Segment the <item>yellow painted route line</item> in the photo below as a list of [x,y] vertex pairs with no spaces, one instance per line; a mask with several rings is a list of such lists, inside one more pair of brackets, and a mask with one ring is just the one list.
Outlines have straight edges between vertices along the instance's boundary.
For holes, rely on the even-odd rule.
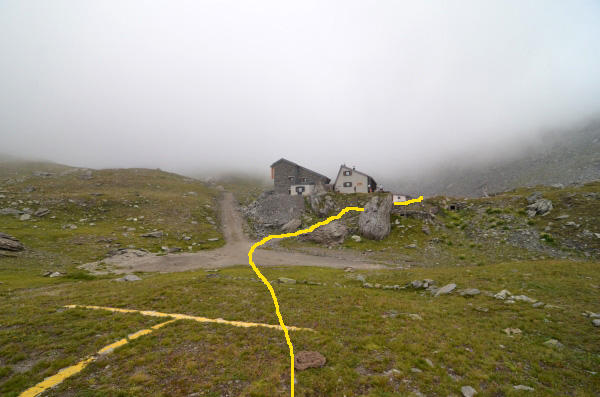
[[43,380],[43,381],[21,393],[19,397],[34,397],[39,395],[47,390],[60,384],[67,378],[80,372],[90,363],[96,360],[103,355],[109,354],[116,348],[122,346],[139,337],[150,333],[177,320],[170,320],[163,323],[158,324],[148,329],[141,330],[125,338],[106,346],[98,351],[95,355],[89,356],[72,366],[63,369],[56,374]]
[[423,200],[423,196],[418,197],[420,198],[408,200],[403,202],[395,202],[394,205],[408,205],[412,203],[415,203],[420,202]]
[[[214,319],[181,314],[164,313],[153,311],[146,311],[96,306],[76,305],[66,305],[67,308],[78,308],[76,307],[100,310],[105,310],[124,313],[137,313],[148,316],[161,317],[170,317],[179,320],[191,320],[199,322],[216,323],[226,324],[241,327],[264,327],[282,330],[282,326],[260,323],[236,321],[231,321],[220,319]],[[290,326],[289,329],[296,331],[314,331],[313,329]]]
[[[334,220],[340,219],[344,214],[350,211],[356,211],[361,212],[365,209],[357,207],[345,207],[338,215],[327,218],[326,220],[313,225],[307,229],[300,230],[296,232],[277,235],[269,235],[253,245],[252,246],[248,254],[249,258],[249,263],[255,272],[267,287],[271,294],[275,307],[277,316],[282,329],[283,329],[287,343],[289,347],[291,360],[291,396],[294,397],[294,359],[293,346],[289,337],[288,330],[284,323],[281,315],[277,298],[272,286],[259,270],[254,263],[252,256],[256,248],[273,239],[279,239],[297,236],[309,233],[319,227],[327,224]],[[290,331],[293,327],[289,327]]]

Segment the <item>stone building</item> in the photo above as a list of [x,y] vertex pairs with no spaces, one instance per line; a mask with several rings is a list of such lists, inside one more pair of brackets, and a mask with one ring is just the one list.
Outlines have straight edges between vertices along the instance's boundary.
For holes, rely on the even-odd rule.
[[304,195],[310,194],[316,183],[320,182],[324,185],[329,183],[330,179],[323,175],[308,169],[290,161],[282,158],[271,165],[271,177],[274,181],[274,189],[277,194]]
[[334,186],[334,190],[341,193],[364,193],[375,192],[377,188],[377,184],[375,180],[368,175],[358,171],[357,172],[353,166],[352,168],[342,165],[338,173]]

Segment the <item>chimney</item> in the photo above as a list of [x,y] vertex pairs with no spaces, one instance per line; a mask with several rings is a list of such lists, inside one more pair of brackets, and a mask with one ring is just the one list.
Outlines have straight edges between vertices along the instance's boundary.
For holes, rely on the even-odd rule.
[[355,166],[353,166],[353,170],[355,170]]

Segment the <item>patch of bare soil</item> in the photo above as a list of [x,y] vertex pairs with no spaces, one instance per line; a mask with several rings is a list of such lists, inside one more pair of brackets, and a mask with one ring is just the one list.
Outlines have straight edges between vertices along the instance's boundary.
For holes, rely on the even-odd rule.
[[[93,272],[108,272],[120,274],[139,271],[168,273],[198,269],[209,269],[240,265],[249,265],[248,253],[254,242],[244,233],[245,221],[235,198],[232,193],[225,192],[220,202],[222,231],[227,244],[223,247],[215,250],[192,253],[171,254],[158,256],[154,254],[136,255],[120,255],[97,262],[83,265],[80,267]],[[385,266],[368,262],[359,258],[342,256],[336,252],[334,256],[318,256],[302,253],[268,249],[257,249],[253,256],[254,263],[259,267],[288,265],[293,266],[310,266],[339,268],[352,267],[358,269],[371,269],[384,268]]]

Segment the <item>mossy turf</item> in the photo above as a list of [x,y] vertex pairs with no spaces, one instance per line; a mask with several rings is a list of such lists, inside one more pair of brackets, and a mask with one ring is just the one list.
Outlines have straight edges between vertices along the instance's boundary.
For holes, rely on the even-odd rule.
[[[522,384],[535,388],[539,395],[559,394],[585,396],[598,387],[600,333],[581,312],[599,311],[600,271],[596,263],[578,263],[570,261],[536,261],[468,267],[445,267],[348,273],[341,270],[304,267],[285,267],[261,269],[269,280],[285,277],[328,284],[324,286],[301,284],[274,284],[285,324],[312,328],[316,332],[292,331],[290,335],[295,351],[317,350],[328,358],[326,367],[297,372],[296,396],[326,395],[371,396],[407,395],[416,389],[428,396],[458,394],[461,386],[471,385],[483,395],[517,395],[512,386]],[[263,283],[245,280],[256,277],[249,267],[223,268],[219,273],[200,271],[165,275],[142,274],[142,282],[118,283],[101,279],[0,292],[0,394],[12,397],[50,375],[126,335],[165,319],[84,309],[63,309],[69,304],[106,306],[277,324],[272,298]],[[154,395],[289,395],[289,353],[282,331],[260,328],[239,328],[222,324],[206,324],[180,320],[116,350],[46,394],[59,396]],[[503,289],[537,299],[554,306],[537,309],[524,302],[510,304],[482,295],[467,299],[456,294],[436,298],[408,289],[400,291],[362,288],[362,283],[351,277],[362,273],[370,283],[403,285],[415,279],[433,278],[440,285],[453,282],[460,288],[476,288],[497,292]],[[556,339],[565,345],[561,350],[543,344],[550,339]],[[505,328],[519,328],[522,333],[509,338]],[[407,313],[419,314],[424,320],[413,320]],[[384,374],[393,368],[401,372],[389,375]]]

